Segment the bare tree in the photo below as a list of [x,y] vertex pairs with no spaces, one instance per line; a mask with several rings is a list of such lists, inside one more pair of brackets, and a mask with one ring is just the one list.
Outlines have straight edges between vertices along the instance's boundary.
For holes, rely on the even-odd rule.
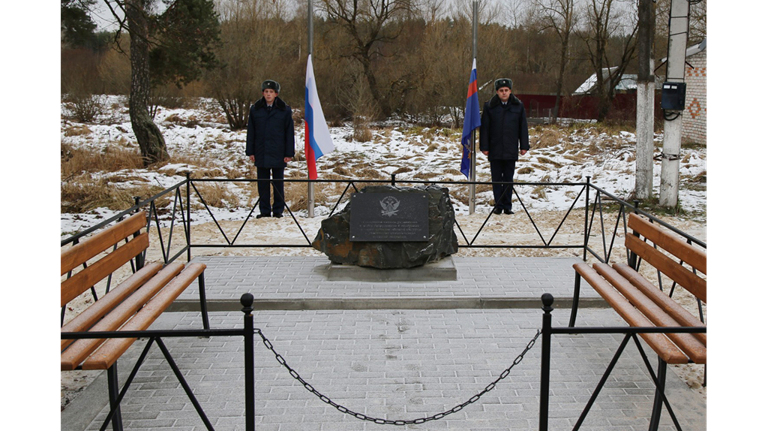
[[434,25],[439,19],[443,18],[447,10],[446,3],[442,0],[421,0],[418,5],[421,16],[427,24],[429,26]]
[[395,41],[398,37],[402,29],[402,22],[398,23],[397,19],[408,14],[412,11],[412,0],[322,0],[321,7],[332,23],[339,25],[350,39],[345,52],[341,56],[348,56],[359,62],[363,69],[373,99],[379,106],[383,115],[388,116],[391,112],[390,106],[382,96],[374,69],[374,60],[383,55],[381,49],[383,44]]
[[690,11],[689,36],[688,38],[690,42],[699,42],[706,38],[707,22],[707,4],[706,0],[699,0],[697,1],[693,0],[689,2],[690,4]]
[[438,125],[446,113],[450,114],[454,126],[458,126],[463,118],[466,101],[466,87],[472,63],[471,21],[463,18],[454,20],[444,19],[435,21],[426,27],[422,38],[406,66],[418,72],[413,91],[409,93],[409,111],[426,119],[430,125]]
[[552,29],[556,34],[560,43],[559,56],[559,66],[556,81],[556,101],[553,116],[554,122],[558,118],[560,102],[563,90],[565,70],[569,59],[570,42],[573,31],[577,23],[574,7],[574,0],[537,0],[537,7],[540,11],[543,23],[545,28]]
[[261,97],[260,83],[267,78],[282,81],[282,77],[268,75],[271,66],[279,63],[282,45],[285,41],[274,29],[276,25],[283,24],[282,1],[276,4],[269,0],[238,0],[219,3],[219,12],[222,22],[222,44],[217,51],[217,56],[224,63],[224,67],[212,70],[205,78],[214,97],[224,113],[230,128],[234,130],[246,128],[248,119],[250,105]]
[[634,2],[629,2],[618,0],[589,0],[585,8],[585,16],[586,30],[580,34],[589,52],[590,61],[597,79],[596,90],[599,98],[598,121],[605,119],[610,109],[615,93],[615,87],[621,80],[634,55],[637,41],[635,37],[638,29],[637,12],[628,13],[628,9],[634,7]]
[[[504,16],[502,2],[498,2],[491,0],[478,0],[478,21],[479,25],[487,25],[493,22],[505,21],[498,18]],[[473,1],[467,0],[454,0],[452,7],[452,14],[455,19],[466,19],[470,22],[472,22],[473,7],[472,6]]]

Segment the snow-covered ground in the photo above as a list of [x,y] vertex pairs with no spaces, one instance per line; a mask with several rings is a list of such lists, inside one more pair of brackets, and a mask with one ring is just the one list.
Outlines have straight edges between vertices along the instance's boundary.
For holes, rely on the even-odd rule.
[[[460,139],[461,130],[419,127],[394,122],[371,128],[372,138],[366,142],[355,142],[351,125],[329,128],[336,150],[317,161],[318,179],[389,179],[394,172],[398,180],[465,182],[465,178],[459,171],[461,154]],[[626,130],[610,135],[589,124],[562,130],[554,141],[552,128],[530,126],[531,151],[518,162],[516,181],[522,183],[583,183],[590,177],[593,184],[621,198],[627,198],[634,189],[636,137]],[[194,179],[203,171],[207,177],[222,177],[225,172],[238,171],[245,177],[251,177],[250,163],[245,155],[246,131],[231,131],[214,101],[201,99],[193,109],[160,109],[155,120],[163,134],[172,159],[183,159],[184,163],[172,163],[159,167],[122,172],[106,172],[92,175],[113,183],[114,187],[129,187],[125,178],[167,188],[185,179],[185,173],[190,170]],[[66,107],[62,103],[61,142],[73,148],[89,148],[99,152],[110,146],[138,147],[130,124],[125,97],[101,96],[106,112],[91,125],[70,121]],[[707,175],[707,153],[704,147],[682,149],[680,169],[680,207],[697,218],[706,219],[706,183],[689,186],[692,179]],[[562,186],[520,185],[515,189],[529,211],[567,210],[580,190],[576,187]],[[234,195],[241,196],[239,203],[212,209],[218,220],[244,220],[253,205],[252,195],[243,191],[243,183],[224,183]],[[100,208],[85,214],[61,214],[61,231],[63,237],[93,225],[120,211]],[[285,178],[307,179],[306,164],[303,160],[304,131],[302,122],[297,122],[295,135],[298,160],[290,163]],[[460,196],[453,201],[457,214],[468,214],[468,187],[450,186]],[[477,213],[488,213],[492,196],[491,188],[478,186]],[[490,168],[486,157],[478,153],[477,163],[478,181],[490,181]],[[315,215],[328,215],[337,199],[337,194],[315,204]],[[656,160],[654,171],[654,190],[658,194],[661,164]],[[210,221],[210,216],[202,213],[192,220]],[[656,153],[660,153],[662,136],[658,134]],[[299,217],[307,215],[306,209],[294,211]],[[76,128],[79,133],[67,133]]]

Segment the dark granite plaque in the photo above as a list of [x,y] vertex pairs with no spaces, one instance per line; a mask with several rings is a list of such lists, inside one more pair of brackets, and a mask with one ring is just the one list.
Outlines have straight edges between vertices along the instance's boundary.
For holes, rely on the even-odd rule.
[[352,193],[350,204],[350,241],[382,242],[428,241],[429,233],[428,206],[428,194],[423,192],[413,192],[409,193]]

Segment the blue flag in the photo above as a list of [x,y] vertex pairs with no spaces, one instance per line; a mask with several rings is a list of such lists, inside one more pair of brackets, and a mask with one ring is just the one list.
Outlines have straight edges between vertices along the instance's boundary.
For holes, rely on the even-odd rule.
[[477,81],[476,60],[473,58],[473,64],[470,76],[464,120],[462,136],[461,142],[463,151],[460,170],[469,180],[471,168],[471,151],[474,144],[472,137],[472,131],[479,127],[481,123],[479,100],[477,92]]

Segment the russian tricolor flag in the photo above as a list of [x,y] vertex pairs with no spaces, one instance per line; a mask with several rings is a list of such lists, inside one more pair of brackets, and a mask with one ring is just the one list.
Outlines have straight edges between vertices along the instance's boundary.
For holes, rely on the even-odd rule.
[[311,55],[309,55],[307,65],[305,93],[305,154],[307,162],[309,180],[317,180],[316,160],[326,154],[330,153],[335,148],[326,122],[318,96]]
[[467,97],[463,129],[461,142],[463,151],[460,170],[469,180],[471,167],[471,150],[474,143],[472,139],[472,131],[481,126],[481,120],[479,103],[479,99],[477,93],[477,82],[476,59],[473,59],[473,64],[470,76]]

